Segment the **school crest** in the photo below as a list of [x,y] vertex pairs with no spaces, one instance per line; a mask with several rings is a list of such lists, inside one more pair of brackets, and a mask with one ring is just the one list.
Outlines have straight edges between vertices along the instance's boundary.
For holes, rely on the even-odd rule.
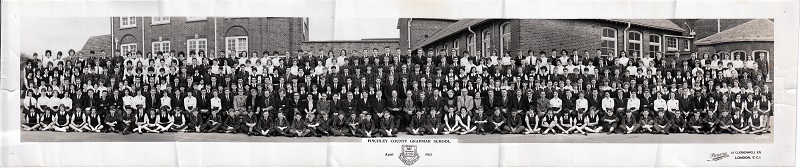
[[401,161],[406,165],[409,166],[413,165],[416,161],[418,161],[420,157],[418,153],[417,152],[417,145],[402,145],[401,148],[401,152],[399,156],[398,156]]

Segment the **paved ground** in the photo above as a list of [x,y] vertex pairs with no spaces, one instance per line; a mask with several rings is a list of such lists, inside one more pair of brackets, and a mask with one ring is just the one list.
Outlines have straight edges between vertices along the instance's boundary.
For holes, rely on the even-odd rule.
[[[608,135],[604,133],[584,135],[576,134],[565,135],[561,134],[557,135],[498,135],[437,135],[413,136],[402,133],[396,138],[407,139],[458,139],[459,143],[721,143],[773,143],[773,138],[772,134],[755,135],[751,134],[738,134],[734,135],[726,134],[705,135],[691,134],[676,134],[664,135],[642,134],[616,134]],[[361,143],[361,138],[351,137],[308,137],[300,138],[278,137],[251,137],[241,134],[199,133],[166,133],[160,134],[156,133],[134,134],[125,135],[108,133],[70,133],[31,131],[22,131],[21,136],[21,142],[357,142]]]

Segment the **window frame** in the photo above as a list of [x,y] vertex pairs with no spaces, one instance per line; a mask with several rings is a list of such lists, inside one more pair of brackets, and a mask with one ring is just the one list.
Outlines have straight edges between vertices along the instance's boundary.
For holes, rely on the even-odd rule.
[[691,49],[691,40],[689,39],[683,39],[684,49],[684,51],[690,51]]
[[486,29],[482,31],[481,30],[482,44],[482,55],[485,57],[491,56],[491,34],[490,29]]
[[[629,31],[628,34],[628,45],[627,54],[630,54],[627,56],[632,56],[633,54],[633,52],[637,52],[640,57],[643,56],[642,50],[643,45],[642,44],[643,35],[641,32],[635,31]],[[632,37],[634,36],[632,35],[638,35],[639,39],[638,40],[634,40]],[[631,49],[633,47],[634,49],[637,44],[639,49],[638,51]]]
[[[509,47],[510,49],[511,30],[510,29],[510,22],[506,22],[502,24],[501,24],[499,28],[500,36],[500,51],[499,55],[502,55],[506,53],[506,49],[507,51]],[[507,33],[504,28],[508,28],[509,30]]]
[[[161,51],[163,53],[168,53],[171,49],[171,42],[169,41],[154,41],[156,42],[151,42],[151,53],[155,54],[159,51]],[[158,47],[154,46],[157,44],[160,46]],[[158,48],[158,50],[155,49]]]
[[[137,25],[136,17],[119,17],[119,19],[120,29],[131,28],[136,27]],[[127,20],[128,21],[123,21],[123,18]]]
[[[649,53],[651,57],[655,57],[655,54],[658,53],[663,52],[663,42],[664,44],[663,38],[661,35],[655,34],[651,34],[649,35],[648,44],[648,53]],[[657,51],[654,51],[650,48],[654,46],[655,46],[659,47]],[[657,37],[658,38],[657,43],[653,42],[653,37]]]
[[[602,45],[607,41],[613,41],[614,45],[611,45],[614,47],[608,49],[613,49],[613,53],[616,54],[618,50],[617,48],[618,42],[617,40],[618,36],[618,32],[616,29],[609,27],[602,27],[601,30],[601,42],[600,47],[602,51],[603,49]],[[607,30],[611,30],[613,35],[613,37],[606,37],[605,35],[605,31]],[[608,52],[606,50],[605,54],[600,55],[602,56],[609,56]]]
[[[666,46],[668,52],[669,51],[677,51],[678,49],[678,39],[674,37],[666,37],[665,41],[667,48]],[[674,46],[670,46],[673,44],[671,44],[671,40],[674,40]]]
[[[187,49],[187,53],[191,51],[193,47],[199,50],[194,52],[199,53],[199,51],[203,51],[207,54],[208,54],[207,47],[208,49],[208,45],[207,38],[198,38],[194,39],[187,39],[186,45]],[[205,43],[203,48],[200,48],[200,41],[206,42]],[[196,43],[193,46],[192,42]]]
[[157,25],[166,24],[170,23],[170,17],[151,17],[151,25]]
[[766,53],[766,57],[769,58],[771,53],[769,52],[771,51],[765,50],[754,50],[751,52],[754,59],[757,60],[758,55],[755,54],[759,52],[764,52]]
[[457,52],[460,52],[460,48],[458,47],[458,43],[461,41],[458,39],[454,39],[454,41],[452,43],[452,48],[457,50]]
[[209,18],[207,17],[186,17],[186,22],[201,21],[205,21]]
[[[134,55],[138,48],[138,44],[136,43],[128,43],[126,44],[121,44],[120,47],[120,51],[124,57],[128,52],[130,52]],[[132,49],[131,47],[132,45]]]
[[[241,52],[244,51],[248,51],[249,47],[249,37],[247,36],[233,36],[229,37],[225,37],[225,47],[226,53],[233,54],[236,56]],[[229,40],[231,39],[235,39],[234,43],[233,44],[234,49],[233,51],[235,52],[230,52],[230,45]],[[238,45],[240,44],[240,39],[244,39],[245,40],[245,44],[242,46]],[[239,48],[242,47],[243,47],[243,49]]]
[[467,46],[468,52],[472,55],[476,55],[476,45],[475,40],[476,42],[475,35],[471,34],[470,33],[467,37]]

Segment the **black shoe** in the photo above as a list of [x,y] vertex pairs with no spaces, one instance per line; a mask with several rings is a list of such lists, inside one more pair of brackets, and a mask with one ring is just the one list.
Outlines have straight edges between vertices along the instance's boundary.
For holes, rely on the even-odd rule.
[[612,134],[612,131],[610,131],[606,133],[609,135]]
[[761,132],[757,132],[757,133],[754,134],[756,135],[762,135],[762,133]]

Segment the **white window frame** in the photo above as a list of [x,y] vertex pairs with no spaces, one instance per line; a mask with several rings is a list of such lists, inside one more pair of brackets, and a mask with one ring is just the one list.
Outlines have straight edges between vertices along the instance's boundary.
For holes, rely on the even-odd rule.
[[505,23],[501,24],[500,28],[499,26],[500,38],[500,51],[499,55],[502,55],[506,53],[505,50],[507,50],[510,45],[511,32],[505,32],[504,28],[509,27],[510,23],[508,22]]
[[471,34],[467,36],[467,47],[468,51],[471,55],[475,55],[477,54],[476,52],[475,35]]
[[459,40],[460,39],[455,39],[452,44],[453,49],[456,49],[458,53],[459,51],[460,53],[460,50],[458,46]]
[[766,50],[754,50],[753,52],[752,50],[752,55],[755,60],[758,55],[755,54],[758,52],[764,52],[766,53],[766,57],[769,58],[770,54],[771,54],[770,51]]
[[170,17],[151,17],[151,25],[155,25],[164,24],[170,23]]
[[683,39],[684,47],[684,51],[690,51],[691,47],[691,40],[689,39]]
[[[247,36],[234,36],[230,37],[225,37],[225,47],[226,53],[237,55],[243,51],[248,51],[248,46],[249,41]],[[244,44],[243,46],[239,40],[244,39]],[[233,51],[235,51],[231,53],[231,46],[233,46]],[[230,40],[234,40],[233,44],[230,43]]]
[[490,29],[486,29],[481,32],[482,42],[482,54],[486,57],[491,56],[491,36]]
[[120,29],[136,27],[136,17],[119,17]]
[[186,17],[186,21],[188,22],[197,21],[202,21],[207,20],[208,17]]
[[163,53],[168,53],[171,49],[171,42],[169,41],[157,41],[151,43],[151,51],[154,55],[155,54],[159,51],[160,51]]
[[[667,37],[665,40],[665,41],[667,48],[668,51],[674,51],[678,50],[678,39],[674,37]],[[672,40],[674,40],[674,47],[672,41]]]
[[[614,44],[612,49],[614,54],[618,53],[617,52],[617,39],[618,33],[616,29],[609,27],[603,27],[601,30],[601,49],[602,47],[602,43],[606,42],[607,41],[613,41]],[[613,35],[613,37],[606,37],[605,35],[605,31],[607,30],[611,30]],[[607,56],[609,55],[607,51],[603,56]]]
[[[651,34],[650,36],[649,34],[648,47],[648,53],[650,53],[651,57],[655,57],[655,54],[658,53],[663,52],[663,38],[659,35],[655,34]],[[658,50],[656,51],[652,51],[650,48],[650,46],[658,46]],[[653,42],[653,37],[657,37],[659,39],[655,41],[657,42]]]
[[[643,56],[642,49],[643,51],[642,44],[643,35],[641,32],[635,31],[629,31],[628,38],[628,43],[629,49],[627,49],[629,55],[627,56],[632,56],[633,54],[633,52],[638,52],[639,57]],[[637,35],[639,36],[639,40],[634,40],[633,36],[631,35]],[[638,45],[639,49],[638,51],[631,49],[631,47],[636,48],[634,47]]]
[[[186,43],[187,45],[187,53],[193,51],[191,50],[196,49],[196,51],[195,52],[199,54],[199,51],[204,51],[207,55],[208,53],[207,49],[208,45],[207,40],[206,38],[200,38],[198,39],[188,39]],[[203,43],[202,48],[201,46],[201,42]]]
[[[735,60],[735,53],[742,53],[742,56],[746,57],[747,52],[743,50],[735,50],[733,51],[732,51],[729,53],[731,60]],[[744,60],[744,58],[741,59]],[[726,66],[728,65],[723,65]]]
[[129,52],[133,54],[137,51],[138,47],[137,43],[128,43],[126,44],[121,44],[120,46],[120,50],[123,56],[124,56]]

